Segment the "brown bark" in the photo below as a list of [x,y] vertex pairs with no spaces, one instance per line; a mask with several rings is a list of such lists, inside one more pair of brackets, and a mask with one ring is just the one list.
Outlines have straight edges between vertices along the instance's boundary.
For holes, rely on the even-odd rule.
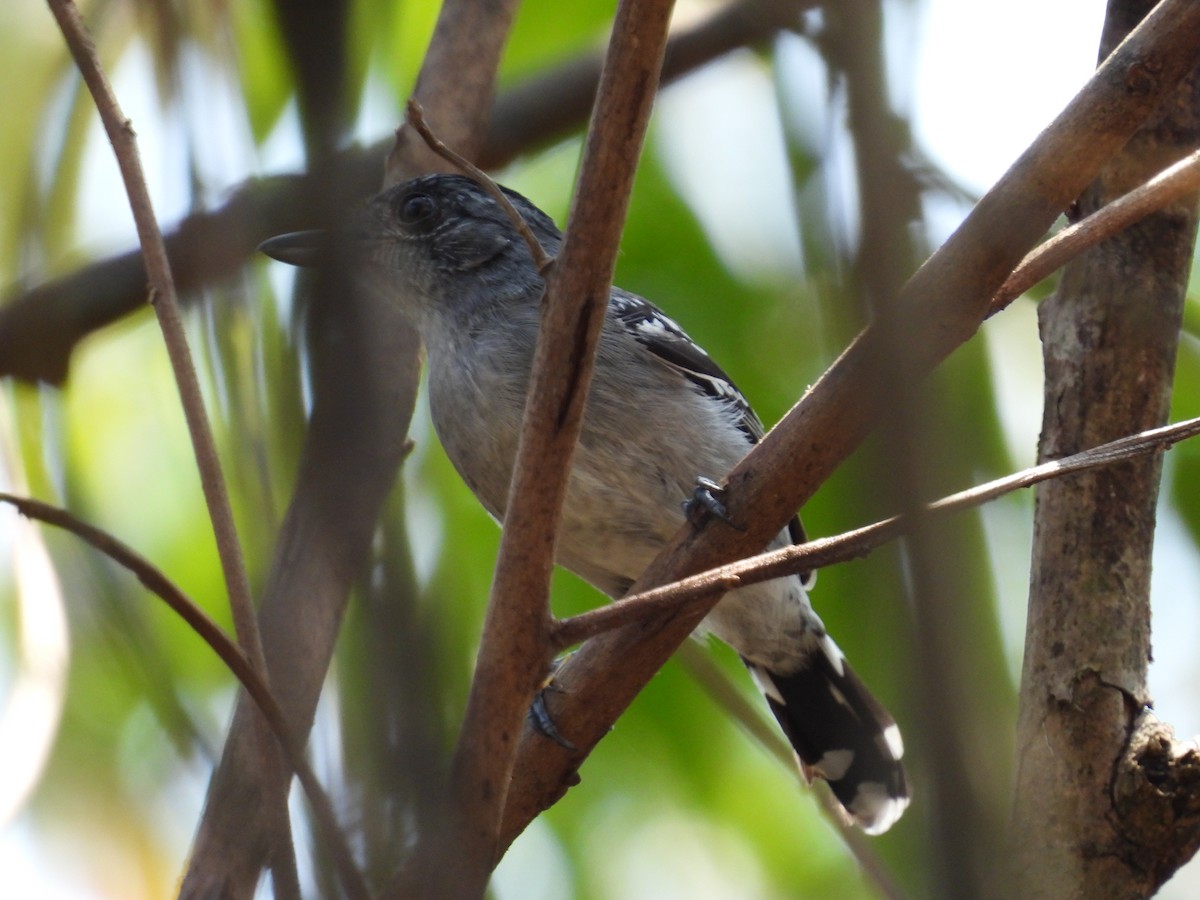
[[[889,313],[869,326],[779,425],[729,474],[728,513],[746,529],[683,530],[632,588],[636,591],[760,550],[882,417],[881,386],[896,378],[911,379],[925,374],[974,333],[990,307],[990,299],[1024,254],[1189,71],[1200,50],[1200,7],[1188,0],[1165,0],[1132,39],[1108,62],[973,211],[958,231],[909,281]],[[570,752],[525,730],[506,812],[502,840],[507,843],[574,783],[579,765],[640,689],[709,609],[712,603],[598,637],[568,659],[555,675],[561,689],[549,697],[550,710],[561,731],[579,747]],[[901,347],[900,371],[880,367],[888,347]]]
[[[438,834],[425,833],[386,897],[480,897],[500,856],[499,832],[522,725],[555,651],[550,632],[549,590],[557,532],[572,456],[580,431],[596,347],[604,319],[620,235],[657,87],[673,0],[623,0],[618,7],[581,166],[580,179],[560,252],[546,274],[546,289],[527,405],[506,510],[500,550],[465,717],[455,750],[451,790],[453,804],[448,843],[437,844]],[[453,858],[453,866],[430,862]]]
[[[305,736],[310,730],[350,590],[365,562],[378,515],[403,455],[418,379],[418,339],[391,305],[359,301],[352,291],[353,281],[335,255],[332,266],[317,271],[309,325],[313,380],[314,406],[295,492],[278,541],[259,616],[269,675],[295,735]],[[211,786],[180,896],[189,897],[251,897],[269,848],[264,843],[264,798],[291,779],[283,766],[263,770],[252,752],[253,707],[243,695]],[[454,69],[465,89],[485,95],[455,98],[450,74],[424,73],[423,82],[436,88],[436,112],[447,138],[476,153],[483,123],[478,118],[491,102],[490,87],[516,6],[516,0],[481,5],[465,0],[447,0],[442,9],[431,59]],[[354,199],[336,178],[326,178],[316,207],[326,211],[326,224],[335,224],[339,206]],[[424,161],[399,150],[392,160],[391,177],[418,173]]]
[[[1161,461],[1156,457],[1052,482],[1038,489],[1030,595],[1018,730],[1018,772],[1012,833],[1016,864],[1027,897],[1092,898],[1149,896],[1196,845],[1194,758],[1172,759],[1169,732],[1149,717],[1146,675],[1150,654],[1150,564]],[[1163,424],[1168,412],[1179,329],[1197,226],[1196,195],[1189,195],[1077,258],[1067,267],[1057,291],[1039,310],[1046,380],[1040,459],[1053,459],[1113,438]],[[1200,81],[1193,73],[1101,173],[1077,204],[1085,216],[1196,148],[1200,138]],[[1101,54],[1112,48],[1154,4],[1140,0],[1114,0],[1109,7]],[[1171,787],[1187,816],[1148,820],[1139,797],[1150,798],[1155,811],[1165,806],[1159,785]],[[1131,69],[1131,85],[1146,73]]]

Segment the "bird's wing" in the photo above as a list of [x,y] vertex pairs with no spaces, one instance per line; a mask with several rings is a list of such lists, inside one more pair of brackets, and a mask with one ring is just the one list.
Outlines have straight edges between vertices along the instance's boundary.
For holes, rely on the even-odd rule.
[[[650,352],[667,365],[679,372],[705,394],[720,402],[730,405],[738,415],[738,426],[753,445],[766,433],[763,425],[742,393],[731,379],[712,359],[677,323],[644,298],[615,287],[610,298],[609,315]],[[788,524],[788,532],[793,543],[800,544],[808,540],[800,519],[796,514]],[[801,579],[807,588],[813,581],[812,573],[801,573]]]
[[699,345],[695,343],[677,323],[645,299],[614,287],[609,306],[609,315],[653,355],[686,378],[706,395],[731,407],[736,414],[738,426],[752,443],[757,443],[764,433],[763,426],[746,399],[730,378]]

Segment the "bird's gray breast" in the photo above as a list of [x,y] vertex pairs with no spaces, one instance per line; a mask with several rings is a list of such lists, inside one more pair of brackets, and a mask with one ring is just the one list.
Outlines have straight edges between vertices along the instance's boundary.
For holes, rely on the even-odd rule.
[[[518,441],[529,377],[531,351],[523,353],[521,342],[506,340],[498,333],[473,334],[465,330],[428,346],[430,408],[434,427],[452,464],[486,509],[498,519],[502,519]],[[461,352],[456,343],[471,341],[470,352]]]
[[[711,401],[677,371],[649,354],[636,341],[626,340],[618,329],[608,328],[602,337],[580,437],[575,453],[559,534],[557,560],[608,594],[619,597],[683,522],[682,501],[688,497],[697,475],[722,476],[749,447],[749,440],[729,421],[726,406]],[[438,435],[458,472],[488,511],[502,521],[519,437],[532,360],[535,325],[508,320],[427,338],[431,412]]]

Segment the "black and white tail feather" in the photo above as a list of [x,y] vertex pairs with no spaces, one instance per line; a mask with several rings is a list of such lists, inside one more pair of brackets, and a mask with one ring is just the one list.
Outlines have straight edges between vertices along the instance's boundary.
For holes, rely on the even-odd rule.
[[[808,627],[797,650],[799,664],[792,657],[786,675],[742,657],[792,746],[806,779],[825,779],[843,809],[845,820],[870,834],[882,834],[896,822],[909,804],[909,791],[902,761],[903,743],[897,723],[846,662],[845,657],[808,604],[805,593],[815,581],[815,573],[800,574],[794,600],[803,606]],[[653,354],[685,377],[705,396],[728,407],[750,445],[758,442],[765,430],[740,390],[716,363],[672,320],[642,297],[614,288],[608,312]],[[787,537],[797,545],[807,540],[798,515],[788,524]]]
[[825,779],[842,808],[846,821],[873,835],[885,832],[899,819],[909,802],[909,791],[902,761],[903,745],[898,725],[846,662],[842,652],[828,635],[814,635],[812,651],[802,667],[784,676],[743,660],[792,746],[805,777]]

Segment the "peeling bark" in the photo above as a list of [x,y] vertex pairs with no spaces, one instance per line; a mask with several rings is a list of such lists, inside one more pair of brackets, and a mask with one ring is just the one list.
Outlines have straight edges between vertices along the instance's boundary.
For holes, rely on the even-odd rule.
[[[1133,800],[1153,788],[1134,748],[1150,700],[1146,679],[1150,650],[1150,565],[1161,464],[1159,456],[1049,483],[1038,490],[1029,609],[1018,734],[1018,773],[1012,835],[1023,897],[1146,897],[1188,857],[1179,852],[1191,839],[1175,830],[1148,845],[1128,830],[1143,815]],[[1054,459],[1118,436],[1161,425],[1167,418],[1184,297],[1196,233],[1196,197],[1192,194],[1079,257],[1066,268],[1057,292],[1043,304],[1039,315],[1046,379],[1040,460]],[[1071,213],[1087,216],[1200,144],[1199,83],[1194,73],[1105,168]],[[1105,56],[1154,4],[1139,0],[1113,0],[1101,45]],[[1155,864],[1147,866],[1130,847],[1153,848]],[[1126,77],[1132,90],[1143,73],[1132,68]],[[1118,804],[1113,784],[1122,785]]]
[[1200,749],[1195,742],[1176,742],[1171,727],[1157,720],[1150,711],[1143,711],[1129,740],[1125,754],[1119,762],[1112,790],[1112,805],[1118,817],[1121,841],[1115,848],[1126,870],[1143,878],[1146,894],[1152,893],[1200,849]]

